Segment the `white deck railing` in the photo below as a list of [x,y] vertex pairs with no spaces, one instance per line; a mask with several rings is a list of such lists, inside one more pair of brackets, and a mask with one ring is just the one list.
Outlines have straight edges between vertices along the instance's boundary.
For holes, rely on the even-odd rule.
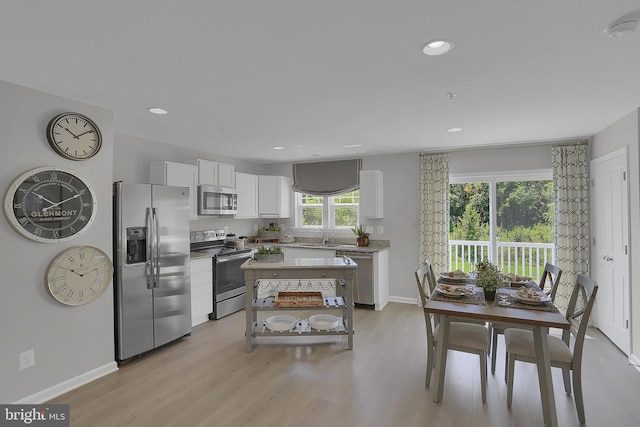
[[[531,277],[535,280],[540,278],[547,262],[553,263],[555,259],[554,243],[497,242],[497,259],[493,263],[504,273],[513,273],[518,275]],[[466,272],[475,270],[475,264],[490,257],[490,241],[449,240],[450,270],[461,270]]]

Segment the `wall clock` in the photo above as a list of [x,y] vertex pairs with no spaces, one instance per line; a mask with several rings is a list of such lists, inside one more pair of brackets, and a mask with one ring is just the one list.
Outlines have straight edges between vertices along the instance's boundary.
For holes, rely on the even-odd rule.
[[94,220],[96,213],[96,197],[90,185],[81,179],[75,172],[60,167],[41,167],[26,172],[20,176],[10,185],[5,196],[4,205],[5,214],[14,229],[24,236],[39,242],[56,243],[66,241],[85,231]]
[[101,148],[102,140],[101,134],[97,125],[85,115],[70,112],[61,114],[51,119],[47,127],[47,138],[52,148],[60,155],[68,159],[75,160],[85,160],[97,154]]
[[62,251],[52,260],[47,269],[46,280],[46,285],[51,296],[63,304],[75,306],[89,303],[100,297],[107,289],[111,281],[113,270],[112,264],[108,256],[98,248],[90,246],[75,246]]

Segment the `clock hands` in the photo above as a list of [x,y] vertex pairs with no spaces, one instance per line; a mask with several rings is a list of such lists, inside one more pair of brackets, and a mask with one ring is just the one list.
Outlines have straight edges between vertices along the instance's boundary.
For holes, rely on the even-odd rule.
[[[49,203],[52,205],[54,205],[56,204],[45,197],[37,193],[33,192],[31,193],[33,194],[40,199]],[[51,207],[46,207],[42,209],[45,210],[46,210],[50,208]]]
[[73,136],[77,139],[79,139],[79,137],[84,135],[88,133],[93,133],[93,130],[89,130],[87,131],[86,131],[76,136],[76,135]]
[[55,203],[54,202],[51,206],[43,208],[43,211],[47,211],[62,204],[67,202],[68,201],[76,198],[81,196],[82,194],[83,193],[78,193],[73,196],[59,202]]
[[66,131],[70,133],[73,137],[77,139],[79,137],[75,135],[72,131],[65,127],[63,127]]

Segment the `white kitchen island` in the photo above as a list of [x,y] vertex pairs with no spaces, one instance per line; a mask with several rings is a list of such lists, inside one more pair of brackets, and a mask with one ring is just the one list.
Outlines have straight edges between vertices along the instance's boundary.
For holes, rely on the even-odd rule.
[[[260,336],[276,337],[281,336],[344,335],[348,336],[348,349],[353,349],[353,297],[354,281],[357,276],[357,264],[348,258],[340,257],[333,258],[285,258],[282,262],[260,263],[253,260],[246,261],[241,267],[244,272],[246,291],[246,346],[247,352],[252,351],[254,338]],[[296,307],[284,308],[275,306],[273,297],[257,298],[258,285],[262,282],[271,282],[287,281],[300,286],[304,289],[305,283],[311,283],[315,280],[325,280],[335,278],[335,297],[324,297],[324,306],[314,307]],[[290,310],[315,312],[342,311],[342,323],[339,327],[332,330],[324,331],[317,330],[276,332],[266,331],[262,323],[258,322],[257,315],[258,311],[278,311],[285,312]]]

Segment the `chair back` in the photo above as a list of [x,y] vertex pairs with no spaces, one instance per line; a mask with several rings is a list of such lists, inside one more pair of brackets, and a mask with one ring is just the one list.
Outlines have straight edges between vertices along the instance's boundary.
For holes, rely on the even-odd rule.
[[546,263],[542,276],[540,280],[539,285],[540,289],[544,291],[544,290],[548,281],[551,283],[548,294],[554,302],[560,280],[562,274],[562,270],[558,267],[550,263]]
[[567,309],[566,316],[567,320],[571,323],[570,330],[563,332],[563,340],[569,346],[569,335],[574,335],[574,349],[573,351],[574,359],[580,363],[584,343],[584,339],[588,325],[590,316],[595,300],[598,288],[597,283],[591,279],[581,274],[577,274],[576,283],[572,292]]
[[430,261],[427,259],[414,273],[419,293],[424,316],[427,333],[427,339],[428,345],[433,345],[433,326],[431,320],[431,314],[424,310],[424,306],[430,297],[431,293],[435,287],[435,279]]

